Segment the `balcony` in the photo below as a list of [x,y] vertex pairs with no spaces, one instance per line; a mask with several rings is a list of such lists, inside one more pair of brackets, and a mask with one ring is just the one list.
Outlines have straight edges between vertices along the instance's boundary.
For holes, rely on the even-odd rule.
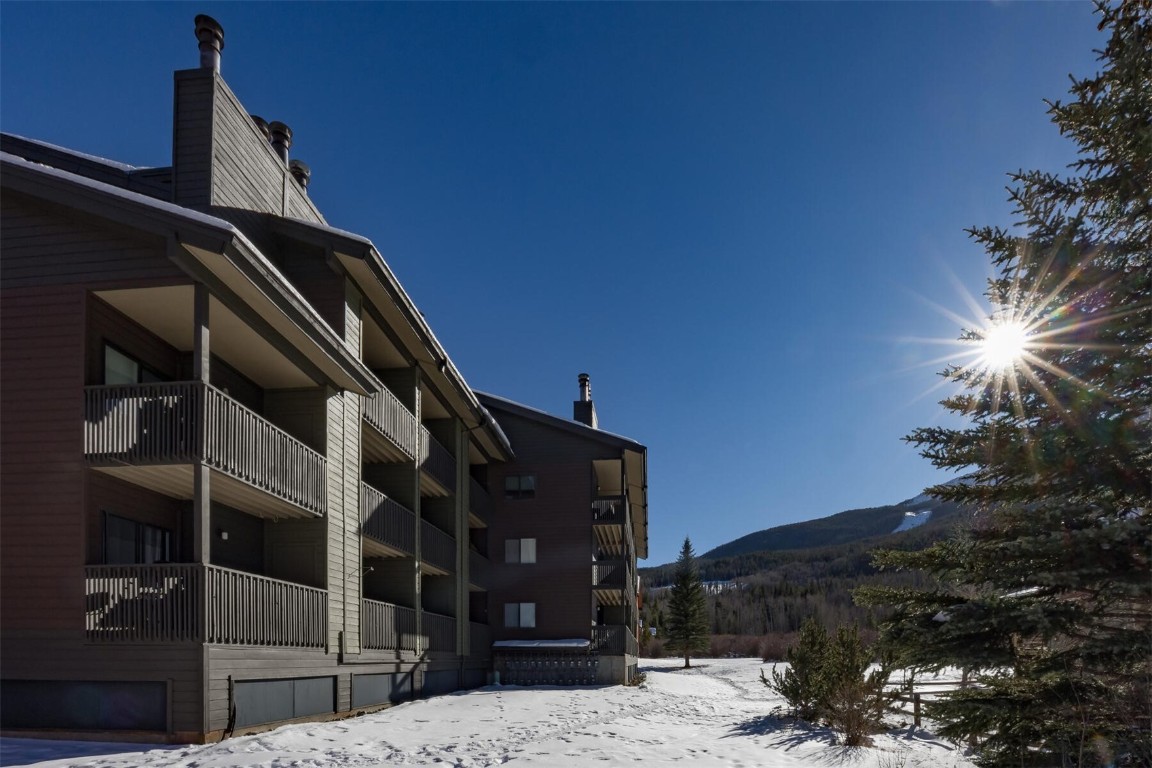
[[633,598],[634,592],[630,568],[627,560],[608,560],[594,563],[592,567],[592,586],[598,603],[602,605],[622,605],[630,603]]
[[362,623],[361,642],[363,648],[371,650],[403,650],[416,652],[419,638],[416,629],[416,610],[379,601],[363,599],[361,618]]
[[364,460],[370,462],[401,462],[414,460],[419,453],[420,437],[420,426],[417,419],[399,400],[392,392],[384,389],[363,400],[363,421],[371,428],[364,430],[363,448]]
[[420,520],[422,570],[426,573],[437,575],[447,575],[456,571],[456,539],[425,520]]
[[469,584],[477,590],[488,590],[490,582],[490,572],[491,568],[489,560],[478,552],[474,550],[469,550]]
[[368,557],[392,557],[415,556],[415,544],[416,518],[414,513],[369,485],[361,483],[361,515],[364,555]]
[[456,652],[456,619],[452,617],[424,611],[421,617],[423,625],[423,632],[427,639],[427,649],[433,651],[439,651]]
[[452,454],[431,435],[425,427],[420,426],[420,442],[417,460],[420,471],[420,488],[423,495],[440,497],[452,495],[456,489],[456,461]]
[[598,497],[592,501],[592,521],[597,544],[602,551],[617,556],[633,550],[630,507],[626,496]]
[[117,386],[91,386],[85,388],[85,454],[89,464],[96,469],[178,499],[193,499],[193,465],[202,462],[212,470],[212,498],[258,516],[274,518],[323,516],[327,509],[327,464],[324,457],[219,390],[202,382],[176,382]]
[[491,498],[488,493],[480,483],[474,479],[469,478],[469,526],[475,528],[486,527],[491,518],[492,510]]
[[94,643],[166,643],[179,642],[295,648],[324,648],[326,644],[328,591],[211,565],[189,564],[159,565],[101,565],[85,567],[86,619],[86,639]]
[[591,646],[593,650],[603,655],[627,655],[636,656],[638,652],[637,640],[628,627],[621,625],[592,626]]

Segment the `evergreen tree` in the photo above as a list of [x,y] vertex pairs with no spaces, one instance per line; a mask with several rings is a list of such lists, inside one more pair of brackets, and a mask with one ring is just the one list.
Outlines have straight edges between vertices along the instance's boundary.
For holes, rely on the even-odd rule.
[[666,634],[668,646],[684,655],[684,668],[690,668],[690,656],[695,651],[706,651],[709,647],[709,630],[705,597],[690,539],[686,537],[676,564],[674,582],[670,590],[667,614],[667,630]]
[[1019,336],[1017,354],[944,370],[959,390],[941,404],[968,421],[966,428],[919,428],[908,437],[936,466],[964,472],[962,481],[928,489],[938,497],[971,505],[976,512],[967,531],[921,552],[881,552],[875,561],[883,568],[925,571],[936,578],[930,590],[873,590],[862,598],[896,606],[884,636],[910,665],[929,669],[955,665],[977,673],[978,686],[952,695],[929,713],[945,722],[944,734],[980,741],[979,760],[985,765],[1152,765],[1152,571],[1152,213],[1152,1],[1137,0],[1097,6],[1108,37],[1097,76],[1073,81],[1071,102],[1049,102],[1051,120],[1078,145],[1079,157],[1066,178],[1035,171],[1013,173],[1010,193],[1024,237],[994,227],[969,230],[998,270],[987,291],[994,310],[986,327],[965,332],[961,339],[980,345],[1007,328]]

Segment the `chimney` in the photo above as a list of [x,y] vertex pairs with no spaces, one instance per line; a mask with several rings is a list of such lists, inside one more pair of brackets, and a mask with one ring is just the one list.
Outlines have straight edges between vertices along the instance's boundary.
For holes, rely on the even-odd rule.
[[250,117],[260,131],[266,141],[271,141],[271,134],[269,124],[261,117],[254,114],[250,114]]
[[201,14],[195,17],[195,33],[199,42],[200,60],[200,68],[210,70],[215,73],[220,73],[221,52],[224,46],[223,35],[223,29],[217,21],[209,16]]
[[279,121],[273,121],[269,126],[272,147],[284,163],[288,164],[288,151],[292,143],[292,131],[288,126]]
[[591,398],[590,376],[585,372],[578,375],[578,381],[580,389],[580,399],[575,401],[573,405],[573,419],[594,429],[598,429],[598,420],[594,404]]
[[298,184],[306,191],[309,184],[311,173],[310,167],[302,161],[294,159],[289,162],[289,169],[291,174]]

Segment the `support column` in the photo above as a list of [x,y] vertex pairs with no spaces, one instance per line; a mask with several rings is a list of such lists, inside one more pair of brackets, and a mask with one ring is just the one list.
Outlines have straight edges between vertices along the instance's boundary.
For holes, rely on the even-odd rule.
[[210,563],[210,473],[203,460],[207,447],[206,387],[210,380],[210,325],[209,321],[210,295],[206,285],[196,283],[194,291],[193,342],[193,377],[200,385],[197,419],[197,460],[194,465],[193,510],[193,533],[192,550],[194,562],[204,564]]
[[470,573],[469,491],[468,432],[460,418],[454,418],[454,453],[456,461],[455,528],[457,543],[456,613],[457,637],[457,653],[462,657],[469,655],[470,633],[469,593]]

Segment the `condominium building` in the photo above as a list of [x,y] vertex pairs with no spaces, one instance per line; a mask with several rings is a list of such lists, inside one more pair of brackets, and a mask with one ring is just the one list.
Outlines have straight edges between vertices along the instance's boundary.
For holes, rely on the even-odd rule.
[[635,669],[636,557],[646,556],[647,500],[645,446],[598,429],[586,377],[571,421],[472,391],[371,241],[330,226],[308,196],[309,168],[290,158],[291,130],[248,114],[221,76],[222,28],[204,15],[195,19],[201,66],[175,73],[172,164],[141,169],[11,134],[0,137],[0,498],[0,724],[6,732],[108,733],[123,739],[205,741],[289,720],[339,716],[412,698],[490,683],[623,683]]

